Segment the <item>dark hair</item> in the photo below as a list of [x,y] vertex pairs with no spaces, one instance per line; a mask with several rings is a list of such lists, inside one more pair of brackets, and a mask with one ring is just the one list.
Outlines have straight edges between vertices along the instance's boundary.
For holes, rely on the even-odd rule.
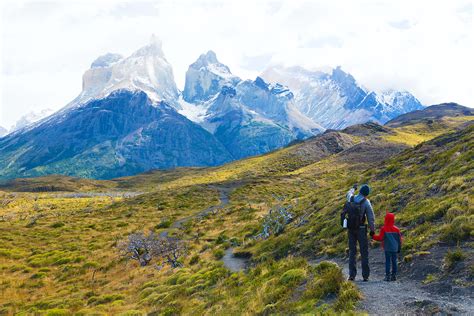
[[370,194],[370,187],[366,184],[364,184],[360,189],[359,193],[366,197],[367,196]]

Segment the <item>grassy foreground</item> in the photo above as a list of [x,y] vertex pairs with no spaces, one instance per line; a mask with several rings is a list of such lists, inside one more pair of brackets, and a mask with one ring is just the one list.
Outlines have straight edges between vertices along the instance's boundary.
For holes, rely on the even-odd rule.
[[[333,132],[275,152],[214,168],[191,168],[157,172],[108,181],[96,181],[57,177],[48,177],[13,181],[0,189],[0,314],[90,315],[195,314],[252,314],[337,313],[354,311],[361,296],[353,284],[345,281],[340,267],[327,261],[311,266],[306,259],[324,256],[344,256],[347,250],[346,235],[339,226],[338,215],[348,188],[354,183],[369,183],[374,190],[370,198],[375,207],[379,225],[386,210],[394,211],[405,238],[403,257],[413,258],[441,243],[471,247],[474,224],[473,206],[474,156],[474,126],[463,125],[470,119],[456,118],[436,125],[419,123],[391,128],[367,124],[339,132]],[[117,243],[135,231],[165,233],[186,241],[187,253],[181,260],[183,267],[173,269],[168,266],[158,269],[154,263],[144,267],[118,256]],[[256,240],[268,211],[287,208],[294,218],[280,234]],[[224,266],[221,258],[229,247],[239,256],[251,256],[250,265],[245,271],[233,272]],[[220,190],[224,186],[229,188],[229,203],[203,216],[196,216],[209,207],[219,205]],[[183,218],[182,225],[172,225]]]

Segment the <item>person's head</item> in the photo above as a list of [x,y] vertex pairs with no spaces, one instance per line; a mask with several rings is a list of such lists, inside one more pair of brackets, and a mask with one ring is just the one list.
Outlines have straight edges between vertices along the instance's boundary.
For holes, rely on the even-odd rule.
[[361,195],[364,195],[362,196],[367,197],[370,193],[370,187],[366,184],[362,185],[362,186],[359,191]]

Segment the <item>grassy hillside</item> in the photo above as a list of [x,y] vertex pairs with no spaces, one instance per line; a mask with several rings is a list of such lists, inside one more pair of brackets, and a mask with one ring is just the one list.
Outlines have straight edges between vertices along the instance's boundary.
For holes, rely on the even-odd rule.
[[[405,238],[402,254],[406,261],[412,261],[441,244],[471,249],[473,229],[474,129],[468,117],[416,123],[393,127],[365,124],[338,131],[333,131],[275,152],[213,168],[191,168],[151,172],[137,176],[105,181],[93,181],[62,177],[51,177],[17,180],[0,187],[0,314],[37,313],[49,315],[86,314],[108,314],[139,315],[146,313],[170,315],[177,314],[245,314],[341,312],[354,310],[361,296],[354,284],[345,281],[339,267],[326,262],[310,266],[308,259],[319,257],[345,256],[347,242],[338,220],[345,193],[354,183],[369,183],[374,190],[370,198],[375,208],[379,225],[386,210],[394,211]],[[187,252],[180,260],[182,267],[158,266],[156,261],[145,267],[119,256],[117,246],[132,232],[153,232],[159,235],[179,238],[186,244]],[[277,236],[273,235],[266,239],[258,238],[270,210],[274,213],[286,209],[294,218]],[[250,259],[248,270],[235,272],[230,270],[222,263],[229,251]],[[472,263],[472,251],[468,251],[462,259]],[[460,286],[469,286],[469,279],[459,279]],[[439,274],[429,277],[439,281],[446,276]],[[403,141],[403,132],[410,136]]]

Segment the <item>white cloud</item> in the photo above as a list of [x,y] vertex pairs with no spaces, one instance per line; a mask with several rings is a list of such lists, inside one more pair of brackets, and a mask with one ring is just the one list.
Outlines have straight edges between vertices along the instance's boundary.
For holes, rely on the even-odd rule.
[[203,1],[1,1],[1,94],[0,125],[9,126],[24,113],[43,108],[61,108],[81,91],[81,76],[95,58],[107,52],[114,52],[127,55],[146,43],[153,32],[162,39],[164,52],[174,68],[174,75],[179,87],[183,87],[186,68],[201,54],[211,48],[222,62],[228,65],[235,74],[245,78],[254,78],[267,63],[299,64],[310,67],[340,65],[370,89],[396,88],[409,90],[426,104],[453,101],[473,107],[472,76],[473,35],[472,4],[467,0],[445,1],[372,0],[352,1]]

